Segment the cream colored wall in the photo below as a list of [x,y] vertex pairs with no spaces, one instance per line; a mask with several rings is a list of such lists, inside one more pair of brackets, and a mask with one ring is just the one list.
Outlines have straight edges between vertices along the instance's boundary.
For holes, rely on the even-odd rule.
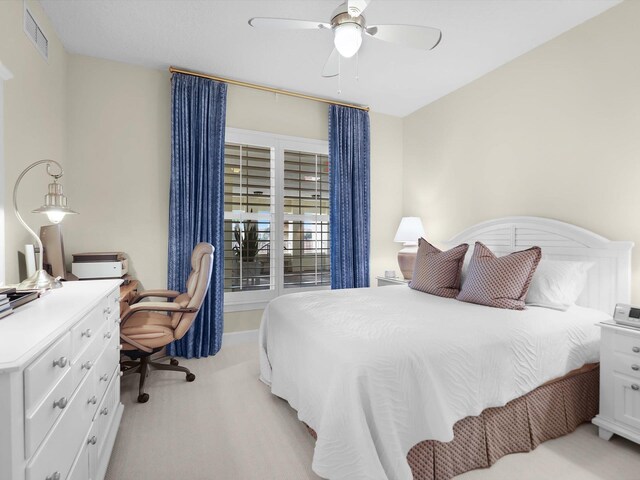
[[[640,70],[637,58],[640,41],[640,2],[627,1],[409,116],[404,119],[404,214],[422,216],[428,237],[436,242],[448,239],[463,228],[487,219],[508,215],[533,215],[553,218],[579,225],[614,240],[633,240],[640,247],[640,223],[636,218],[640,205]],[[640,302],[640,256],[636,249],[633,256],[633,299]]]
[[371,233],[370,278],[370,286],[376,286],[375,276],[384,274],[384,270],[395,270],[400,275],[397,259],[397,254],[402,246],[392,241],[402,216],[403,180],[403,123],[401,118],[371,112],[370,116],[371,128],[371,212],[370,229]]
[[170,76],[166,72],[78,55],[69,55],[68,94],[68,147],[70,168],[65,176],[69,199],[80,214],[65,220],[65,248],[68,258],[73,252],[92,251],[124,251],[130,256],[130,272],[140,280],[145,288],[166,288],[170,158]]
[[[23,1],[12,0],[0,2],[0,61],[13,73],[13,79],[4,84],[4,151],[5,165],[4,176],[1,180],[4,184],[6,282],[10,283],[18,281],[18,251],[22,251],[25,243],[34,243],[30,236],[18,222],[12,211],[12,195],[14,182],[24,168],[35,161],[48,158],[56,160],[67,167],[66,148],[66,54],[46,16],[37,2],[28,2],[31,12],[49,40],[49,61],[43,58],[23,31]],[[42,204],[48,180],[44,167],[38,167],[25,178],[20,187],[19,204],[21,212],[29,225],[38,233],[40,225],[47,223],[45,216],[28,213]],[[64,184],[68,183],[66,176],[60,181]]]

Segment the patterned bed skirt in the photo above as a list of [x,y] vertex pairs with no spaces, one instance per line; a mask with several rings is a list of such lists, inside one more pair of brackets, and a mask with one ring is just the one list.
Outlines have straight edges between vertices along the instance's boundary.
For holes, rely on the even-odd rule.
[[[454,440],[447,443],[431,440],[420,442],[409,451],[407,458],[415,480],[449,480],[455,476],[471,470],[489,467],[506,454],[531,451],[543,442],[571,433],[582,423],[590,420],[598,413],[599,401],[599,364],[591,364],[541,386],[531,392],[508,403],[504,406],[486,409],[479,416],[463,418],[454,425]],[[315,431],[307,427],[312,436],[316,438]]]

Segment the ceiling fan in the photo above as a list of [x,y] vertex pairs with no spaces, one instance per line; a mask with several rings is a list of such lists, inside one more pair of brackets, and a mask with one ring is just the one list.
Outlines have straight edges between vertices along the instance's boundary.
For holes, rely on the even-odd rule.
[[339,74],[339,57],[350,58],[358,52],[362,43],[363,35],[380,40],[408,47],[426,50],[430,50],[438,45],[442,37],[442,32],[437,28],[413,25],[379,25],[367,26],[363,13],[371,0],[347,0],[333,12],[330,23],[319,22],[315,21],[280,18],[254,17],[249,20],[249,26],[260,28],[291,30],[303,29],[310,30],[332,30],[334,37],[334,48],[323,68],[322,77],[332,77]]

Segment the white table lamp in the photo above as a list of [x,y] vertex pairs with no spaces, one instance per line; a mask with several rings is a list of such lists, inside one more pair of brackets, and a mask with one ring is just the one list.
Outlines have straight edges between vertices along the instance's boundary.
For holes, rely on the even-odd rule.
[[419,238],[425,236],[425,232],[420,217],[403,217],[395,235],[394,242],[403,243],[403,247],[398,254],[398,263],[405,280],[410,280],[412,277],[415,260],[417,252]]
[[[23,290],[27,289],[40,290],[62,287],[60,280],[52,277],[43,269],[43,246],[39,237],[26,223],[19,212],[17,199],[18,195],[18,188],[23,177],[33,168],[40,165],[46,164],[46,168],[47,174],[53,178],[53,182],[48,185],[48,192],[45,196],[44,205],[32,211],[32,213],[41,213],[46,214],[50,221],[55,224],[59,223],[68,214],[75,214],[78,213],[68,208],[66,196],[63,193],[63,189],[62,185],[58,183],[58,179],[64,174],[61,165],[56,161],[47,159],[35,162],[28,166],[19,176],[15,184],[13,192],[13,198],[14,212],[16,216],[25,229],[30,233],[35,240],[40,252],[37,264],[37,271],[23,282],[19,284],[18,288]],[[51,168],[52,164],[58,169],[60,173],[52,173]]]

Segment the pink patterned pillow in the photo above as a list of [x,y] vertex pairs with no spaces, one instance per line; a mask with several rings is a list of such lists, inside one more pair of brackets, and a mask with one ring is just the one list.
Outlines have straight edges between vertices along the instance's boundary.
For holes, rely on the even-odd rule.
[[480,242],[476,242],[464,283],[457,299],[466,302],[507,309],[521,310],[525,308],[525,299],[532,277],[541,258],[542,253],[540,247],[534,247],[497,258],[487,247]]
[[462,264],[469,245],[463,244],[444,252],[435,247],[424,239],[420,238],[412,280],[409,285],[412,289],[443,297],[455,298],[460,290]]

